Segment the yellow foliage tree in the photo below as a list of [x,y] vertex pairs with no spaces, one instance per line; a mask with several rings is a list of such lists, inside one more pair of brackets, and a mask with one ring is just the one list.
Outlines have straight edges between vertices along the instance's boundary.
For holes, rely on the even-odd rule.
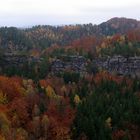
[[34,94],[35,92],[33,87],[31,86],[33,85],[28,85],[27,88],[26,92],[27,96],[29,94]]
[[49,84],[46,89],[46,93],[49,98],[55,97],[56,95],[54,90]]
[[112,123],[111,125],[112,120],[111,117],[108,117],[105,122],[106,122],[106,126],[110,128],[112,127]]
[[26,88],[28,84],[28,81],[24,79],[23,80],[23,86]]
[[22,95],[24,95],[24,97],[27,93],[25,88],[21,87],[20,86],[19,91],[21,94]]
[[0,140],[5,140],[5,137],[4,137],[0,135]]
[[74,99],[74,103],[77,105],[81,102],[80,97],[77,95],[75,95]]
[[27,140],[28,138],[28,134],[25,129],[21,128],[18,128],[16,132],[16,140]]
[[2,112],[0,112],[0,127],[1,125],[0,130],[5,137],[9,132],[10,127],[9,129],[10,125],[10,124],[9,120],[8,120],[6,115]]
[[6,95],[7,94],[4,94],[1,90],[0,92],[0,104],[6,104],[8,101]]
[[59,127],[59,125],[56,129],[56,135],[55,139],[58,140],[71,140],[69,133],[69,128],[65,127]]
[[67,93],[67,90],[65,86],[62,86],[61,91],[63,94],[64,95],[68,94]]

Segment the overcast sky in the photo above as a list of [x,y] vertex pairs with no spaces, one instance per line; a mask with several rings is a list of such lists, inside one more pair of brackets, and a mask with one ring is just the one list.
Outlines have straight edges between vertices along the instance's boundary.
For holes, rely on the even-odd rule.
[[140,20],[140,0],[0,0],[0,26],[9,26],[24,27],[28,27],[34,25],[42,24],[57,25],[70,24],[85,23],[89,23],[98,24],[109,19],[113,17],[121,17],[134,18],[138,20]]

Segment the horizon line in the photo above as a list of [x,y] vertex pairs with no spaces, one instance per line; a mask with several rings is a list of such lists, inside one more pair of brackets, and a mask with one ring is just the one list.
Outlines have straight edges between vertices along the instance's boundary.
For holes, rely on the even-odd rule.
[[107,20],[97,23],[88,22],[86,23],[70,23],[66,24],[68,23],[62,24],[43,24],[45,23],[41,24],[36,24],[30,25],[20,26],[8,25],[2,26],[4,25],[0,25],[0,28],[7,28],[5,27],[9,28],[14,27],[20,29],[26,29],[35,27],[40,26],[47,26],[60,27],[69,26],[84,25],[92,24],[93,26],[96,25],[94,26],[98,25],[97,26],[103,23],[108,22],[108,21],[116,18],[121,19],[136,20],[138,22],[140,22],[140,19],[136,18],[138,19],[135,18],[127,17],[111,17],[113,18],[108,18]]

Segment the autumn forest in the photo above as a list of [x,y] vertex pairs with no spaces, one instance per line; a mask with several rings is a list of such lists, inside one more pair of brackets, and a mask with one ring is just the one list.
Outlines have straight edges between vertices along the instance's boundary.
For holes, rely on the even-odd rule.
[[140,54],[140,21],[124,18],[113,18],[99,25],[87,24],[82,24],[59,26],[41,25],[30,28],[0,27],[0,140],[140,140]]

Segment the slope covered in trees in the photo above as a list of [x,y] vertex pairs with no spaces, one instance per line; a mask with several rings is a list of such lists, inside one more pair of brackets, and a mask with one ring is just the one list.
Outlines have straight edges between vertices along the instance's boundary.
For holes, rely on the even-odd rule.
[[[55,26],[37,26],[27,29],[18,29],[14,27],[7,28],[7,27],[0,28],[0,140],[140,140],[140,74],[140,22],[135,20],[122,18],[114,18],[99,25],[85,24],[87,25],[72,25],[53,27]],[[137,76],[134,72],[135,76],[127,75],[119,75],[115,72],[112,73],[106,69],[101,69],[98,65],[107,67],[111,62],[114,68],[119,63],[113,58],[121,57],[123,62],[121,64],[125,67],[124,71],[128,71],[129,66],[133,69],[137,70]],[[106,59],[110,61],[110,63],[102,63],[98,60],[106,60]]]
[[140,132],[140,93],[139,95],[140,87],[140,81],[131,79],[112,76],[107,73],[102,72],[95,75],[91,75],[80,78],[77,83],[67,83],[63,77],[47,77],[39,81],[39,83],[35,83],[30,79],[23,79],[19,77],[10,77],[0,76],[0,138],[8,140],[18,140],[22,139],[27,140],[47,140],[45,139],[54,140],[67,140],[71,139],[88,140],[96,139],[105,140],[110,140],[108,139],[116,140],[123,139],[136,140],[140,139],[139,130]]
[[91,36],[102,37],[117,34],[115,33],[123,34],[127,33],[127,32],[135,29],[140,28],[140,22],[136,20],[123,18],[113,18],[108,21],[98,25],[87,24],[81,25],[77,25],[57,26],[46,26],[48,25],[41,26],[37,26],[27,29],[20,29],[13,27],[6,27],[0,28],[0,47],[12,50],[18,50],[16,49],[23,50],[28,50],[34,48],[43,49],[51,46],[54,44],[60,45],[61,46],[65,46],[69,45],[75,40],[85,37]]

